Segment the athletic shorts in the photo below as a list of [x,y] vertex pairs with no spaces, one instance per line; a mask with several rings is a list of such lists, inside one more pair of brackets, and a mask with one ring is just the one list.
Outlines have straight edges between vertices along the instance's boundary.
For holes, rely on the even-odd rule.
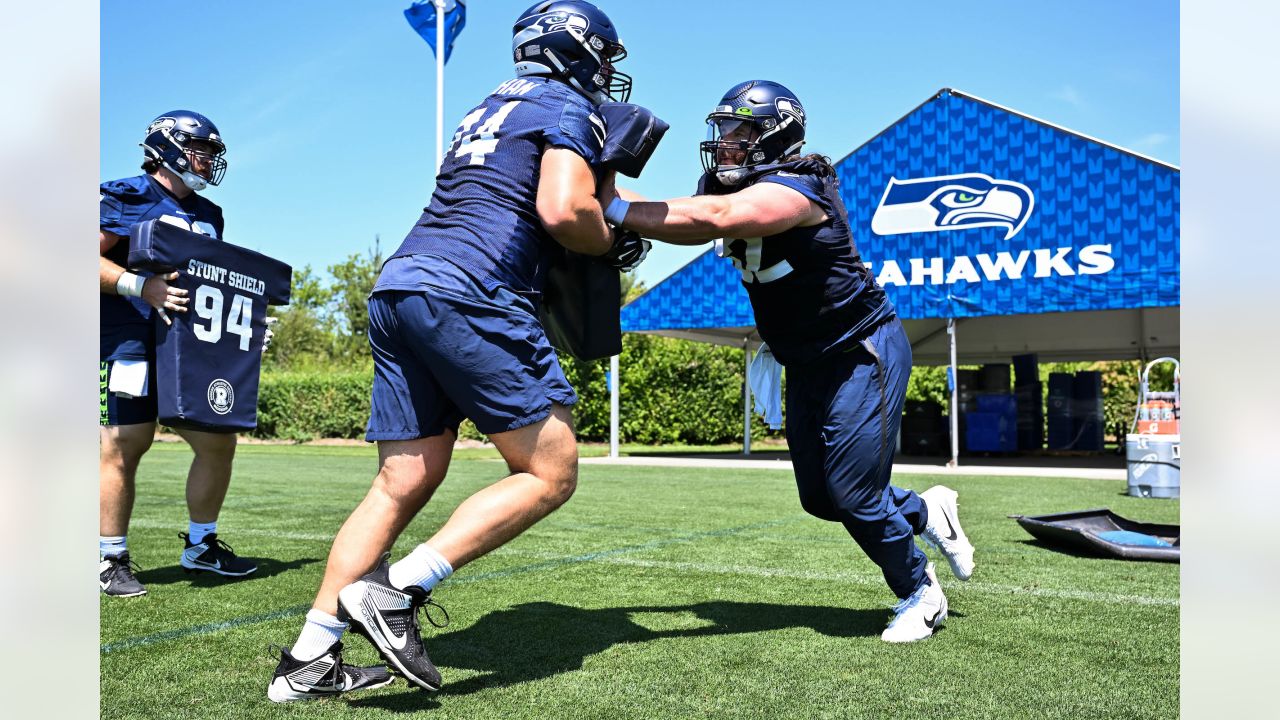
[[148,360],[148,394],[141,397],[122,397],[108,390],[110,374],[115,361],[100,361],[100,426],[112,426],[148,423],[156,421],[158,416],[158,410],[156,397],[155,362]]
[[463,418],[470,418],[482,434],[493,434],[516,429],[544,420],[551,412],[552,404],[572,405],[578,398],[566,379],[529,300],[503,287],[488,293],[460,269],[443,261],[433,265],[430,284],[413,289],[379,289],[369,298],[370,340],[374,365],[371,411],[366,437],[368,441],[413,439],[440,435],[447,429],[455,431]]

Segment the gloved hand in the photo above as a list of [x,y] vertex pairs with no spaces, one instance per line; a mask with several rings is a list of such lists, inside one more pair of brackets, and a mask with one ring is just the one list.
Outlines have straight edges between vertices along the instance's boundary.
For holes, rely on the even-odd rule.
[[613,243],[609,250],[599,257],[607,264],[622,272],[630,272],[640,265],[647,255],[651,247],[651,242],[634,231],[618,228],[614,228]]
[[266,327],[262,349],[262,353],[264,354],[270,346],[274,336],[272,326],[278,322],[280,318],[274,317],[266,317]]

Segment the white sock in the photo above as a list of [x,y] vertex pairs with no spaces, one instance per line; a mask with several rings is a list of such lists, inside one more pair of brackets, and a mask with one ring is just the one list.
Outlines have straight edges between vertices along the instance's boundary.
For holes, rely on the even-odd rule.
[[450,576],[453,572],[453,568],[445,558],[424,542],[406,557],[390,566],[389,571],[389,579],[393,587],[403,589],[413,585],[417,585],[428,591],[432,590],[436,585]]
[[208,535],[216,532],[217,522],[203,523],[198,523],[190,519],[188,532],[189,536],[189,541],[193,544],[199,544]]
[[306,621],[297,640],[290,650],[290,654],[297,660],[308,661],[320,657],[336,642],[340,640],[349,625],[340,621],[334,616],[313,608],[306,615]]
[[127,552],[126,536],[100,536],[99,545],[100,559],[104,559],[108,557],[117,556]]

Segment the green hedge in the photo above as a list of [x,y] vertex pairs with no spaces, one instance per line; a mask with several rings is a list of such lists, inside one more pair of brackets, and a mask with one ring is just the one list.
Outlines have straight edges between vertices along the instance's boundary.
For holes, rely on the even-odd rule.
[[[739,349],[643,335],[626,335],[620,360],[622,381],[620,395],[623,440],[627,442],[709,444],[741,440],[742,412],[743,353]],[[362,438],[369,411],[372,370],[306,371],[266,371],[261,378],[256,436],[297,440],[317,438]],[[608,361],[584,362],[565,357],[562,363],[565,375],[580,397],[573,411],[578,437],[586,441],[607,441],[609,434],[609,396],[606,379]],[[759,417],[753,419],[753,436],[781,436],[781,431],[768,431]],[[482,437],[468,421],[459,430],[463,438]]]
[[[620,396],[622,442],[649,444],[670,443],[697,444],[731,443],[741,440],[742,414],[743,353],[740,349],[661,337],[626,334],[620,362],[622,380]],[[260,387],[257,436],[298,440],[317,438],[360,438],[368,419],[372,370],[269,371],[263,374]],[[567,378],[580,396],[573,413],[579,438],[586,441],[607,441],[609,433],[609,396],[605,377],[609,361],[581,362],[566,357],[561,363]],[[1104,392],[1108,431],[1132,419],[1138,366],[1137,362],[1043,364],[1040,372],[1045,379],[1050,371],[1102,370],[1104,374]],[[935,400],[948,407],[944,367],[916,367],[908,387],[908,399]],[[782,432],[768,430],[759,416],[753,414],[753,437],[781,437]],[[460,429],[461,437],[477,439],[482,437],[468,421]]]

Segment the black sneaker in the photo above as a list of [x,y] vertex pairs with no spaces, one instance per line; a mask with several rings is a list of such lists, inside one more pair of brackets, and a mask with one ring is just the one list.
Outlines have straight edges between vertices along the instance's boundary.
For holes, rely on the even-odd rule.
[[178,536],[184,540],[185,546],[180,562],[183,568],[189,572],[202,572],[207,571],[230,577],[240,577],[253,573],[258,569],[256,564],[249,560],[236,556],[230,546],[218,539],[216,533],[211,533],[205,536],[200,543],[192,544],[188,533],[179,532]]
[[267,693],[270,700],[279,703],[333,696],[350,691],[384,687],[395,680],[385,666],[360,667],[343,664],[341,654],[343,647],[342,642],[335,642],[325,653],[314,659],[306,661],[297,660],[290,653],[288,648],[281,648],[281,658],[274,673]]
[[133,572],[133,568],[142,569],[130,560],[130,555],[126,552],[119,555],[103,558],[100,563],[100,588],[104,594],[114,597],[132,597],[145,595],[147,591],[143,585],[138,581]]
[[[365,576],[341,589],[338,598],[338,619],[351,623],[351,629],[368,639],[387,662],[391,671],[402,675],[410,682],[428,691],[437,691],[441,686],[441,675],[428,656],[421,638],[418,611],[428,604],[444,610],[430,599],[430,593],[414,585],[402,591],[390,585],[388,558],[384,556],[376,568]],[[427,612],[428,620],[438,628],[448,624],[447,612],[443,624],[436,622]]]

